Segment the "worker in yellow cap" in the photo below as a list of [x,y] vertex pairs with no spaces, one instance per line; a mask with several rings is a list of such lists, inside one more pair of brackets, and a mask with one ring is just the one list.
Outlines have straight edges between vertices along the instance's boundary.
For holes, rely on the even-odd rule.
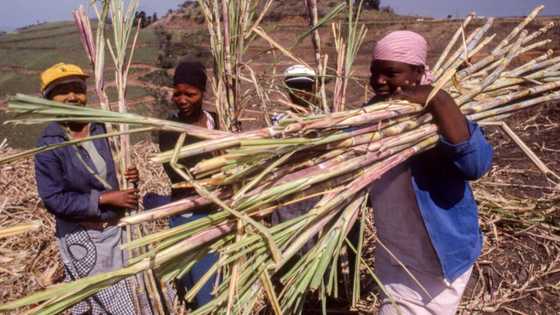
[[[119,247],[122,242],[122,230],[118,225],[119,220],[124,214],[126,209],[135,208],[138,200],[138,189],[119,190],[115,167],[108,141],[104,139],[84,141],[80,145],[63,147],[36,155],[35,160],[36,178],[39,195],[48,211],[56,217],[56,235],[65,269],[65,276],[68,281],[119,269],[127,264],[125,254]],[[87,76],[81,68],[75,65],[59,63],[45,70],[41,75],[41,92],[45,98],[59,102],[82,106],[87,104]],[[72,314],[152,314],[143,306],[141,311],[136,309],[129,279],[118,282],[72,307]],[[99,123],[77,122],[55,122],[46,127],[38,141],[39,146],[51,145],[106,133],[104,125]],[[130,181],[138,181],[138,172],[135,168],[127,170],[125,177]]]
[[86,80],[88,77],[80,67],[75,65],[69,64],[59,63],[45,70],[41,75],[41,92],[44,97],[48,99],[53,99],[49,96],[55,89],[63,87],[71,90],[77,94],[85,98],[79,102],[82,105],[86,103],[86,93],[87,89]]

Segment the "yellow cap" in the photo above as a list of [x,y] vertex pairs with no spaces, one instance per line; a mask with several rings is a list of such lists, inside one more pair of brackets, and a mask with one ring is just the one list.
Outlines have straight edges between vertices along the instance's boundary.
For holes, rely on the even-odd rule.
[[83,79],[89,77],[85,73],[78,65],[59,63],[52,66],[41,73],[41,91],[43,95],[50,84],[61,79],[69,77],[79,77]]

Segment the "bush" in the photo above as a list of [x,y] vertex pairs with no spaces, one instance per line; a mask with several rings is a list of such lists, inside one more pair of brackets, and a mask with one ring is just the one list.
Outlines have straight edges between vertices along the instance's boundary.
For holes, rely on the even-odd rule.
[[165,70],[157,70],[150,72],[140,78],[140,80],[144,81],[160,86],[172,87],[173,85],[173,81],[171,77],[169,76]]
[[394,15],[395,13],[394,9],[390,6],[384,6],[380,8],[380,10],[381,12],[389,14]]
[[158,56],[157,62],[160,67],[164,69],[170,69],[174,67],[176,62],[176,57],[165,52],[161,52]]
[[202,13],[198,13],[200,14],[194,19],[197,24],[201,24],[205,23],[205,19]]
[[380,10],[380,5],[381,1],[379,0],[365,0],[363,4],[365,9],[372,10]]

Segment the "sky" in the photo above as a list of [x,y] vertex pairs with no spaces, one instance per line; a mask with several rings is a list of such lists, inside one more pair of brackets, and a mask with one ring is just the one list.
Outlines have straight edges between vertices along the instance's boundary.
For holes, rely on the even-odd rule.
[[[76,9],[81,5],[88,6],[89,0],[0,0],[0,30],[10,30],[35,23],[38,21],[53,21],[72,20],[71,11]],[[143,10],[151,15],[154,11],[160,16],[164,15],[170,9],[176,9],[178,5],[184,3],[186,0],[140,0],[140,10]]]
[[[487,16],[520,16],[525,15],[533,8],[540,4],[545,4],[544,15],[560,15],[560,0],[381,0],[381,6],[387,5],[394,8],[397,13],[401,14],[440,17],[445,17],[449,14],[456,16],[465,16],[471,11],[475,11],[478,15]],[[87,4],[89,0],[0,0],[0,30],[9,30],[34,23],[38,21],[58,21],[71,19],[70,12],[81,4]],[[141,0],[141,9],[149,13],[157,12],[159,16],[165,14],[168,9],[176,9],[177,5],[184,2],[184,0]]]
[[481,16],[526,16],[532,9],[541,4],[545,5],[542,15],[560,15],[560,0],[381,0],[381,6],[389,5],[394,8],[396,12],[400,14],[425,16],[440,17],[445,17],[450,14],[454,16],[466,16],[469,12],[474,11]]

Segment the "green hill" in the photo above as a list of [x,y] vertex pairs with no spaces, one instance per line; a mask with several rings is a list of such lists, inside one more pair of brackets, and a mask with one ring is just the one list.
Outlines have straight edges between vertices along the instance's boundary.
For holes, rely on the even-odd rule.
[[[90,66],[84,51],[76,28],[73,22],[53,22],[34,27],[30,27],[18,32],[11,33],[0,36],[0,86],[0,97],[20,92],[27,93],[36,93],[39,88],[38,74],[43,70],[53,64],[60,62],[77,64],[89,70]],[[139,41],[141,44],[136,51],[134,63],[154,65],[157,59],[158,43],[153,29],[142,29]],[[110,80],[113,76],[112,71],[108,71],[107,76]]]
[[[70,21],[54,22],[24,28],[14,32],[0,35],[0,109],[5,106],[5,101],[8,96],[18,93],[39,94],[40,85],[39,76],[42,71],[52,65],[61,62],[78,64],[91,74],[91,67],[83,49],[77,29],[74,23]],[[135,53],[130,77],[132,82],[129,86],[128,97],[131,101],[148,97],[150,94],[146,86],[134,79],[152,71],[157,62],[159,47],[158,39],[152,27],[141,30],[138,46]],[[29,147],[33,146],[38,135],[43,126],[34,126],[16,127],[0,125],[0,141],[4,138],[8,138],[12,147]],[[114,73],[109,67],[105,74],[108,86],[108,93],[111,100],[116,100],[116,91],[111,85],[114,78]],[[0,112],[0,122],[12,117],[4,112]],[[90,102],[95,103],[95,98],[92,85],[90,88]],[[107,65],[111,65],[110,55],[107,51]],[[92,79],[89,84],[94,84]],[[96,25],[91,25],[95,29]]]

